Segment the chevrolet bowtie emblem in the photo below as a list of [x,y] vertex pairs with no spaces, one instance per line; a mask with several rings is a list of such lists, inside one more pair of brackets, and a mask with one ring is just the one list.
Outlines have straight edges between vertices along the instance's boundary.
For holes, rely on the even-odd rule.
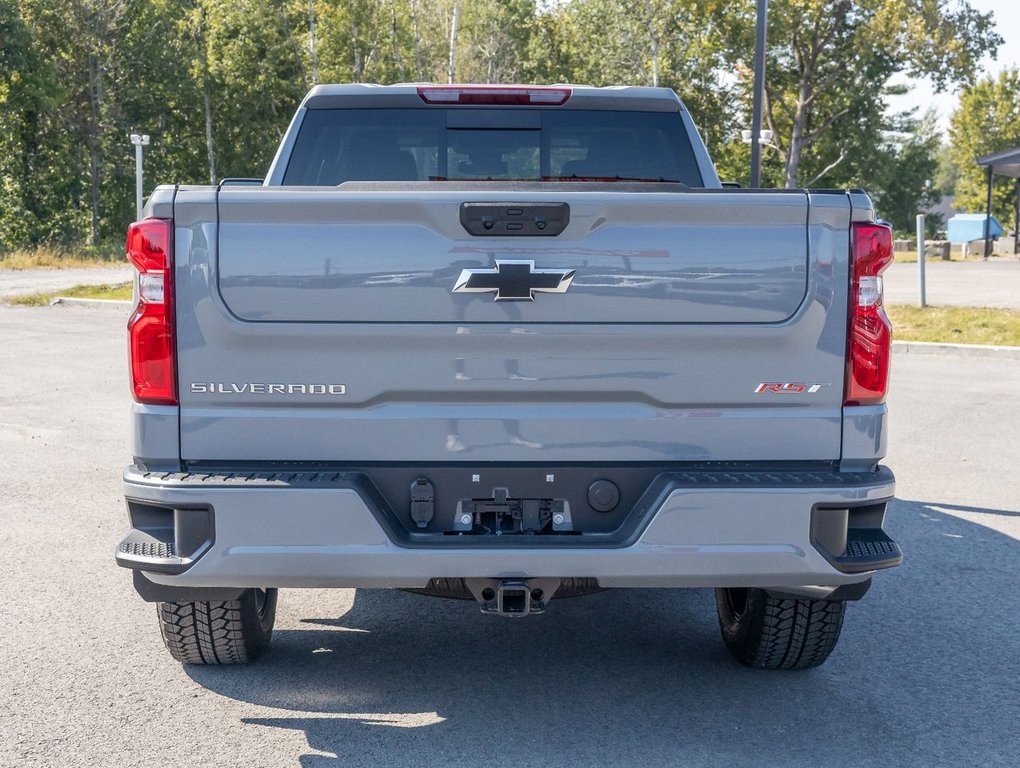
[[495,293],[495,300],[534,301],[534,292],[559,293],[566,293],[575,275],[575,270],[535,269],[534,261],[518,260],[496,260],[496,269],[463,269],[456,282],[452,292],[461,293]]

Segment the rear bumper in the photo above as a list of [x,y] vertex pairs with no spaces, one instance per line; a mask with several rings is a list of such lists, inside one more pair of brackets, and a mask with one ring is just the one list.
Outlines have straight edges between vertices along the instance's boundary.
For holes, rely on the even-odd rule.
[[[208,534],[195,535],[194,525],[178,548],[141,544],[137,529],[118,547],[117,563],[142,572],[153,583],[184,588],[235,587],[373,587],[424,588],[433,578],[596,578],[602,587],[694,587],[755,586],[778,589],[815,588],[819,597],[840,586],[866,581],[877,569],[899,564],[899,550],[882,532],[885,503],[894,496],[894,478],[888,469],[865,473],[718,472],[666,473],[657,480],[663,489],[640,515],[641,521],[628,541],[610,546],[531,544],[521,537],[503,537],[498,546],[482,546],[460,539],[438,546],[408,545],[391,535],[370,491],[344,474],[239,475],[156,474],[128,468],[123,481],[134,527],[166,511],[168,520],[198,519]],[[875,555],[875,541],[886,542],[885,557]]]

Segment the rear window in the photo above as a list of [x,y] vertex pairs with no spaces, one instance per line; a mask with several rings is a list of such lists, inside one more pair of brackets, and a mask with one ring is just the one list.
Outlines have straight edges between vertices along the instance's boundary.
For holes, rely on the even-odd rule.
[[677,182],[697,188],[703,183],[680,113],[535,109],[501,110],[453,110],[421,108],[397,109],[309,110],[302,122],[284,178],[283,185],[332,186],[348,181],[435,181],[490,180],[556,181],[622,181]]

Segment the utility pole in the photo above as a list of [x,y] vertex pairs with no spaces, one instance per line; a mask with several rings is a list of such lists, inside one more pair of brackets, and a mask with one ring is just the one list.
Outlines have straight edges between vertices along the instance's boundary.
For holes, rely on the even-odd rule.
[[757,20],[755,58],[754,64],[753,101],[751,135],[751,153],[750,188],[759,188],[761,184],[761,146],[762,106],[764,87],[767,16],[768,0],[757,0]]
[[456,49],[457,35],[457,31],[459,20],[459,0],[454,0],[452,12],[450,37],[449,46],[448,75],[448,83],[452,84],[455,79]]
[[318,85],[319,79],[316,28],[316,15],[313,0],[308,0],[309,49],[312,68],[312,81],[313,85]]
[[136,180],[136,220],[140,220],[142,216],[143,200],[143,172],[142,168],[143,154],[143,147],[148,145],[150,141],[149,135],[130,134],[130,139],[135,148]]
[[991,233],[990,222],[992,214],[992,203],[993,183],[994,165],[990,164],[987,167],[987,186],[986,209],[983,232],[984,242],[984,259],[987,260],[991,254]]

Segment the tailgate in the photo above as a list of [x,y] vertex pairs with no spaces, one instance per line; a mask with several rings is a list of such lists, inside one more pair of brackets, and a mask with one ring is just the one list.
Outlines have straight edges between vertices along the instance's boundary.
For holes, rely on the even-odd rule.
[[[839,459],[846,317],[849,202],[845,194],[732,191],[632,192],[565,190],[559,186],[525,191],[446,190],[390,191],[284,188],[223,189],[216,204],[211,192],[180,191],[175,202],[182,458],[188,461],[499,461],[556,462],[806,460]],[[496,213],[542,204],[569,209],[569,222],[558,236],[471,235],[460,222],[463,203],[483,204]],[[494,300],[503,292],[520,296],[521,285],[534,300]],[[810,384],[804,390],[765,388],[761,384]]]
[[[513,200],[486,200],[476,192],[423,192],[411,195],[313,190],[281,192],[264,188],[220,194],[219,291],[226,306],[239,319],[268,322],[529,323],[776,323],[791,317],[803,301],[807,285],[807,196],[800,194],[739,196],[740,206],[724,202],[718,194],[596,193],[518,193]],[[497,261],[534,261],[534,269],[576,273],[565,294],[540,296],[525,308],[513,301],[494,302],[495,293],[483,297],[451,291],[463,270],[491,270]],[[553,202],[569,210],[569,224],[559,236],[470,236],[460,222],[463,201],[491,204],[491,218],[519,211],[524,214],[528,202]]]

